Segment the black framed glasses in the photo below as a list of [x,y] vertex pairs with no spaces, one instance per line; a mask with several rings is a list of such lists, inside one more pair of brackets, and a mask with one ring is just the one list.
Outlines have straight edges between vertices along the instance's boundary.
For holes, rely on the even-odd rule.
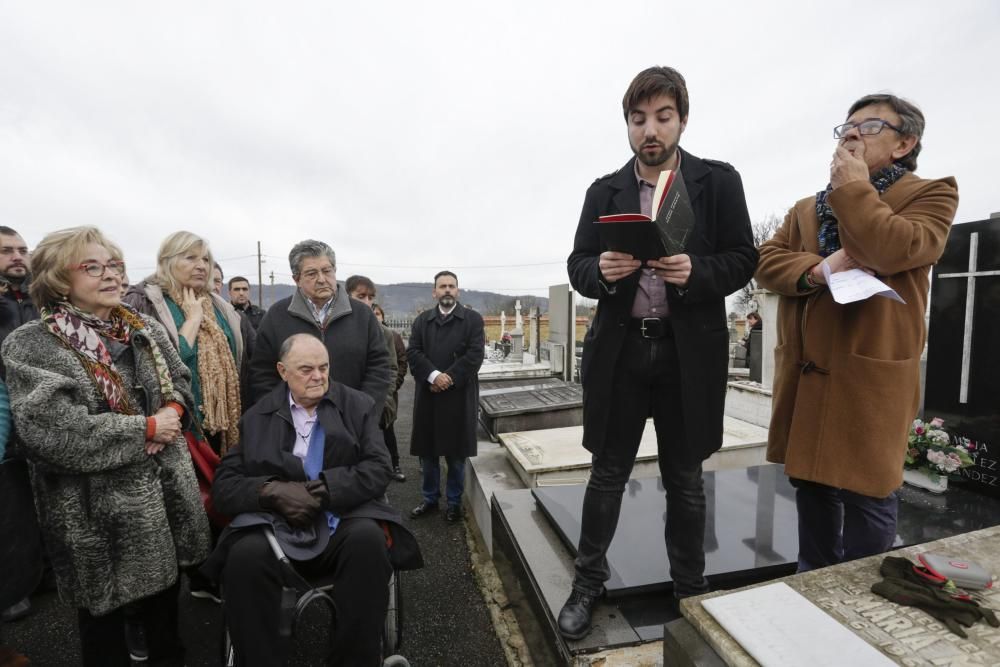
[[883,128],[887,127],[901,134],[904,133],[902,129],[893,125],[886,121],[881,119],[870,119],[857,123],[848,122],[833,128],[833,135],[836,140],[842,138],[852,129],[857,128],[860,135],[876,135],[882,132]]
[[114,274],[120,276],[124,275],[126,270],[125,263],[119,260],[113,260],[105,264],[90,262],[81,264],[76,267],[76,269],[84,272],[88,275],[95,278],[100,278],[104,276],[106,271],[109,270]]

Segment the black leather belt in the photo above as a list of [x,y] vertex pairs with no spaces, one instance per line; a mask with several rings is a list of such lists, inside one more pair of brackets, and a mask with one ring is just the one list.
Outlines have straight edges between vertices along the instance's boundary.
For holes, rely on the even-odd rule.
[[651,318],[630,318],[628,328],[631,330],[640,332],[643,338],[653,339],[666,338],[672,338],[674,335],[670,319],[668,318]]

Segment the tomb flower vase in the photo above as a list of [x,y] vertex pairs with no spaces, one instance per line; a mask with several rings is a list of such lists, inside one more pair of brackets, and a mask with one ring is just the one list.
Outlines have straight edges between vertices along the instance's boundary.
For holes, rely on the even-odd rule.
[[935,493],[942,493],[948,490],[948,475],[934,473],[922,468],[918,469],[904,469],[903,474],[903,481],[908,485]]

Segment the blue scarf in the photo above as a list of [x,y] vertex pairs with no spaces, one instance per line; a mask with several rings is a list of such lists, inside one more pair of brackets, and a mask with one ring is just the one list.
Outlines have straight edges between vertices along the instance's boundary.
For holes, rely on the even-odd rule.
[[[323,462],[325,446],[325,431],[321,424],[318,415],[312,431],[303,465],[308,480],[316,480],[323,469]],[[326,512],[327,520],[332,536],[341,520],[338,516],[331,512]]]
[[[827,202],[827,198],[833,187],[829,183],[825,189],[816,194],[816,210],[820,225],[818,233],[818,239],[821,256],[828,257],[841,248],[838,226],[838,221],[831,207]],[[901,177],[909,171],[895,162],[871,176],[871,183],[881,195]]]

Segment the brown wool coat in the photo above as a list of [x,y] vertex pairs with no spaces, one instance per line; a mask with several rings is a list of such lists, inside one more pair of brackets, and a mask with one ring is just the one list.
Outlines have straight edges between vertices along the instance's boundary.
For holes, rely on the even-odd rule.
[[[906,301],[905,305],[881,296],[840,306],[825,288],[799,293],[797,283],[802,274],[820,261],[815,197],[802,199],[790,210],[780,230],[761,247],[756,279],[760,285],[781,295],[778,314],[772,413],[766,459],[784,464],[787,475],[875,497],[884,497],[900,486],[908,427],[919,409],[919,361],[926,338],[925,318],[930,268],[942,254],[959,199],[954,178],[925,180],[908,173],[881,195],[867,182],[851,182],[833,191],[828,200],[838,219],[841,242],[847,253],[874,271]],[[807,371],[802,365],[811,361],[819,370]]]

